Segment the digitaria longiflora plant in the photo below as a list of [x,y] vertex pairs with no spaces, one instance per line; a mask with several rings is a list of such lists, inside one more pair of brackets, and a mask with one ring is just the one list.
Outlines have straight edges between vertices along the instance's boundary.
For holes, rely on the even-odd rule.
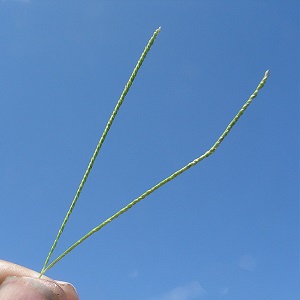
[[253,93],[228,125],[225,130],[220,136],[210,149],[203,154],[175,172],[142,194],[103,222],[91,230],[50,263],[49,261],[66,225],[79,197],[82,190],[104,141],[119,110],[144,60],[151,48],[160,31],[159,27],[153,34],[140,57],[118,101],[108,121],[94,152],[78,188],[74,198],[58,232],[44,263],[43,267],[40,273],[40,277],[76,247],[89,237],[95,233],[139,202],[168,182],[172,180],[190,168],[194,166],[204,159],[213,154],[236,123],[257,95],[259,91],[264,85],[267,80],[269,75],[268,71],[265,72],[264,76]]

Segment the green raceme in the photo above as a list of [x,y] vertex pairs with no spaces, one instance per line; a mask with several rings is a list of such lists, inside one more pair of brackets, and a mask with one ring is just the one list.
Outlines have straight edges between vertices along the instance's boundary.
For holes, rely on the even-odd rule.
[[51,257],[62,234],[70,216],[77,202],[84,185],[88,177],[99,152],[114,120],[140,68],[143,62],[150,50],[154,42],[160,31],[159,27],[153,34],[148,42],[137,63],[115,107],[110,117],[98,143],[78,188],[73,200],[54,241],[44,263],[43,267],[40,273],[40,277],[48,270],[51,268],[59,261],[85,240],[125,212],[152,193],[190,168],[194,166],[204,159],[213,154],[248,107],[266,82],[270,73],[266,71],[264,76],[253,93],[242,107],[210,149],[203,154],[161,181],[132,201],[127,205],[86,234],[50,263],[49,262]]

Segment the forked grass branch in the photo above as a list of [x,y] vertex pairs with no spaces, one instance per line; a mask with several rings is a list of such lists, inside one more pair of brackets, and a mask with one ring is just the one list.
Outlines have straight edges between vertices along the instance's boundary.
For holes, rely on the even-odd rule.
[[40,277],[76,247],[89,237],[98,231],[112,221],[131,208],[136,204],[168,182],[172,180],[190,168],[194,166],[204,159],[213,154],[248,107],[266,82],[269,75],[269,71],[266,71],[264,76],[253,93],[242,107],[223,132],[211,148],[203,154],[189,163],[146,191],[127,205],[90,231],[71,246],[64,252],[49,264],[48,264],[54,250],[61,235],[72,212],[84,185],[93,166],[95,160],[104,141],[117,113],[125,98],[146,56],[160,31],[159,27],[150,39],[124,89],[116,105],[99,141],[85,173],[69,209],[64,219],[40,273]]

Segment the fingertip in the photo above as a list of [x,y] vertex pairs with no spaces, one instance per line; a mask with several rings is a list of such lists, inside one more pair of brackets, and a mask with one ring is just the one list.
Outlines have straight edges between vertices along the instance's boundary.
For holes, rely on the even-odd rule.
[[63,289],[67,297],[67,300],[79,300],[79,297],[75,288],[73,285],[67,282],[56,280],[57,284]]

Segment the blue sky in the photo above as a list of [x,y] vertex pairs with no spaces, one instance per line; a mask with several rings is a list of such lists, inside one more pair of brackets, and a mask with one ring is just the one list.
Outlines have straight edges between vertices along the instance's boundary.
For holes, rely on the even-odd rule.
[[266,300],[298,299],[299,293],[299,1],[294,1],[88,1],[0,0],[0,97],[1,107],[0,214],[1,238],[0,257],[39,271],[68,208],[103,129],[129,76],[148,40],[157,27],[162,29],[113,125],[80,198],[54,254],[53,259],[84,234],[153,185],[209,149],[256,87],[266,70],[270,70],[269,81],[215,154],[159,190],[82,244],[49,271],[47,275],[57,279],[70,281],[75,285],[82,299],[131,300],[261,299]]

